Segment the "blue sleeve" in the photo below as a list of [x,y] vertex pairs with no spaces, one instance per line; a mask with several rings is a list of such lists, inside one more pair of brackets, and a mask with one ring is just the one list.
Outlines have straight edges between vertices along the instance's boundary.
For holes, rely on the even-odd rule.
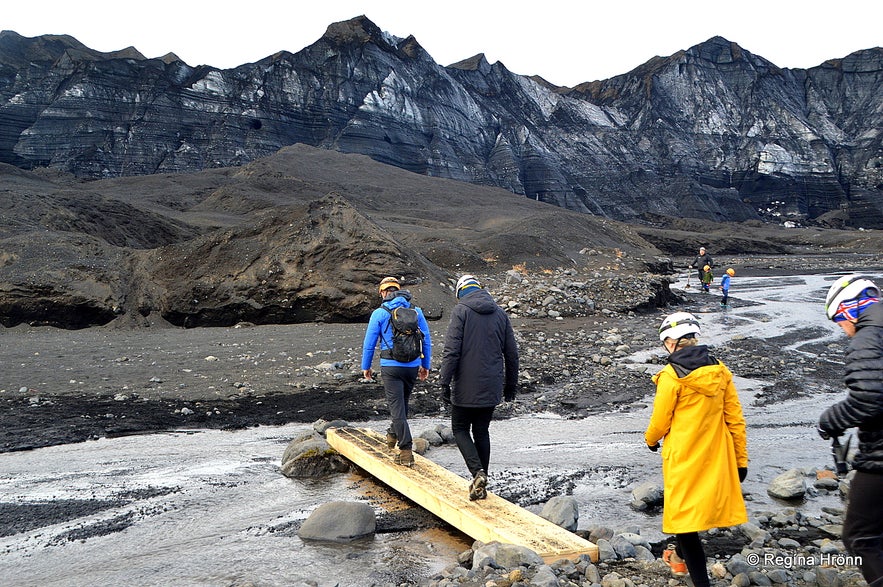
[[361,365],[361,370],[366,370],[371,368],[374,356],[375,348],[380,337],[381,331],[382,314],[386,314],[386,311],[382,309],[377,309],[371,314],[364,338]]
[[430,333],[428,325],[422,310],[418,308],[417,310],[418,314],[418,325],[424,336],[423,345],[423,356],[421,360],[421,364],[425,369],[429,370],[431,366],[432,350],[432,346]]

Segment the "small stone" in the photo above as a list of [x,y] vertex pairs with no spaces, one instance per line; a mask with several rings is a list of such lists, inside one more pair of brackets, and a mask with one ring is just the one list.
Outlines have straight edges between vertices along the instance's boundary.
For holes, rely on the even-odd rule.
[[805,478],[802,472],[797,469],[791,469],[774,478],[767,489],[767,493],[772,497],[787,500],[794,500],[803,498],[806,493],[806,487]]

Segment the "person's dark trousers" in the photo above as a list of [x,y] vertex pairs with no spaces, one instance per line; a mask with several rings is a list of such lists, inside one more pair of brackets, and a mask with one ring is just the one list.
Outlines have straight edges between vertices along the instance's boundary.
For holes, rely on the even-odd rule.
[[723,305],[727,305],[728,301],[728,292],[724,290],[721,303]]
[[842,536],[843,543],[850,554],[861,558],[861,568],[863,576],[871,587],[883,587],[883,502],[880,498],[883,493],[883,474],[875,474],[857,471],[850,484],[848,496],[848,505],[843,527]]
[[399,449],[407,450],[412,449],[412,438],[408,422],[408,402],[418,376],[418,367],[381,366],[381,377],[385,391],[386,399],[391,418],[391,424],[388,431],[396,436]]
[[707,570],[705,553],[701,541],[697,532],[677,534],[677,553],[685,562],[691,579],[695,587],[710,587],[710,582]]
[[469,407],[451,406],[451,425],[457,446],[470,472],[474,476],[480,469],[488,473],[491,446],[490,441],[489,428],[495,407]]

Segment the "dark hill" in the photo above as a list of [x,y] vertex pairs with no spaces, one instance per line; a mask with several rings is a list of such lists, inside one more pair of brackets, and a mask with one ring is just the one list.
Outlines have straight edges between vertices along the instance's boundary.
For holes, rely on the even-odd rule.
[[734,225],[655,216],[653,225],[637,227],[524,198],[505,190],[419,175],[376,162],[367,157],[297,145],[243,166],[192,173],[120,178],[88,182],[52,171],[29,172],[0,164],[0,272],[0,323],[9,326],[26,323],[78,328],[101,324],[170,324],[188,326],[364,320],[376,304],[375,283],[387,273],[402,277],[431,317],[439,318],[452,303],[451,280],[463,272],[503,272],[517,266],[535,272],[562,267],[604,274],[665,273],[672,264],[661,255],[687,255],[703,244],[720,253],[879,252],[879,232],[811,229],[782,230],[756,221]]
[[504,269],[520,264],[534,268],[585,265],[599,260],[579,252],[589,246],[605,251],[611,259],[626,252],[632,265],[642,267],[640,259],[657,251],[625,225],[529,200],[503,190],[426,177],[374,162],[365,156],[341,154],[298,145],[239,168],[216,169],[192,174],[158,175],[85,182],[53,172],[28,172],[0,165],[0,191],[5,192],[0,220],[0,322],[9,327],[23,322],[76,328],[111,322],[150,324],[159,321],[185,326],[234,324],[241,321],[272,323],[363,320],[377,304],[374,289],[379,278],[388,274],[402,276],[432,317],[439,317],[450,302],[450,280],[457,272]]

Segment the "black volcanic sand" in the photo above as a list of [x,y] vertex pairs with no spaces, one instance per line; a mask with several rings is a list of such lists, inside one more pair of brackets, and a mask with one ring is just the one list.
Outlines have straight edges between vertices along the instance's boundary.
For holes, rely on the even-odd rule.
[[[0,380],[0,453],[93,439],[189,427],[225,429],[336,419],[359,421],[387,418],[381,384],[362,382],[359,367],[364,324],[299,324],[287,325],[184,329],[164,326],[136,329],[108,327],[72,331],[22,326],[0,330],[0,342],[4,349],[4,367]],[[533,380],[523,383],[517,404],[498,411],[498,418],[538,410],[552,410],[568,417],[578,417],[635,401],[648,393],[650,383],[597,369],[590,385],[579,386],[578,393],[566,389],[574,376],[592,368],[590,341],[613,329],[626,335],[632,352],[656,346],[655,329],[661,316],[675,309],[688,310],[702,298],[697,292],[679,292],[684,302],[677,307],[628,314],[596,315],[561,320],[513,318],[521,349],[521,371],[533,373]],[[806,271],[831,271],[843,268],[843,257],[787,259],[772,257],[718,258],[718,266],[737,265],[741,276],[795,273],[796,268]],[[781,348],[775,341],[742,342],[724,362],[745,358],[746,368],[762,359],[778,359]],[[411,401],[411,415],[436,415],[441,411],[435,372],[426,383],[418,385]],[[446,320],[430,322],[435,347],[433,367],[439,367]],[[556,335],[568,358],[550,366],[546,337]],[[757,401],[772,403],[778,398],[767,393]],[[839,370],[831,368],[824,376],[836,380]],[[732,305],[745,303],[734,297]]]
[[[0,328],[0,342],[4,350],[4,366],[0,381],[0,453],[95,439],[189,427],[224,429],[337,419],[364,421],[388,417],[381,384],[361,381],[360,362],[364,324],[312,324],[185,329],[163,326],[136,329],[109,327],[70,331],[46,327]],[[521,345],[521,371],[533,373],[533,380],[522,383],[518,403],[497,411],[500,418],[537,410],[552,410],[572,418],[634,402],[650,391],[649,383],[599,369],[590,374],[592,384],[579,386],[578,394],[566,389],[576,375],[592,369],[592,340],[612,330],[626,334],[632,352],[658,346],[654,331],[662,315],[675,310],[686,310],[703,301],[697,291],[678,292],[684,301],[676,307],[634,313],[600,314],[561,320],[516,318],[512,320]],[[763,257],[718,258],[718,266],[736,265],[741,276],[841,270],[844,257],[781,258]],[[758,359],[778,360],[781,347],[773,341],[742,342],[724,362],[737,362],[744,356],[746,367],[758,364]],[[419,384],[410,402],[412,416],[440,414],[435,371],[426,383]],[[429,322],[435,347],[433,368],[439,367],[446,319]],[[556,335],[568,358],[550,366],[546,337]],[[828,369],[823,376],[833,381],[840,377],[839,369]],[[778,399],[768,393],[757,399],[767,404]],[[744,303],[735,296],[730,303],[737,306]],[[684,266],[685,260],[676,260],[675,266]]]
[[[138,330],[94,329],[81,331],[20,327],[0,331],[7,356],[0,384],[0,419],[3,423],[0,453],[100,438],[186,428],[238,429],[258,425],[280,425],[293,422],[312,423],[319,419],[357,421],[384,419],[388,416],[381,384],[362,381],[359,366],[364,324],[315,324],[208,329],[159,328]],[[441,411],[435,372],[428,381],[416,387],[409,406],[412,415],[438,415]],[[430,323],[436,347],[434,370],[440,362],[445,322]],[[564,330],[598,328],[596,317],[570,320]],[[625,385],[615,401],[632,401],[645,392]],[[611,393],[587,399],[583,406],[609,407]],[[521,406],[531,405],[527,398],[536,394],[532,384],[522,388]],[[605,319],[605,328],[622,321],[638,322],[636,318]],[[540,321],[515,320],[518,331]],[[525,354],[521,368],[531,369],[531,360]]]
[[[75,331],[20,326],[0,332],[6,356],[0,389],[0,417],[3,421],[1,451],[22,450],[91,439],[190,427],[228,429],[342,418],[360,422],[378,416],[377,409],[384,404],[381,385],[359,383],[356,351],[360,348],[364,324],[300,325],[207,329],[150,328],[133,330],[107,328]],[[322,362],[338,363],[347,361],[331,374],[321,367]],[[299,363],[319,366],[299,369]]]

